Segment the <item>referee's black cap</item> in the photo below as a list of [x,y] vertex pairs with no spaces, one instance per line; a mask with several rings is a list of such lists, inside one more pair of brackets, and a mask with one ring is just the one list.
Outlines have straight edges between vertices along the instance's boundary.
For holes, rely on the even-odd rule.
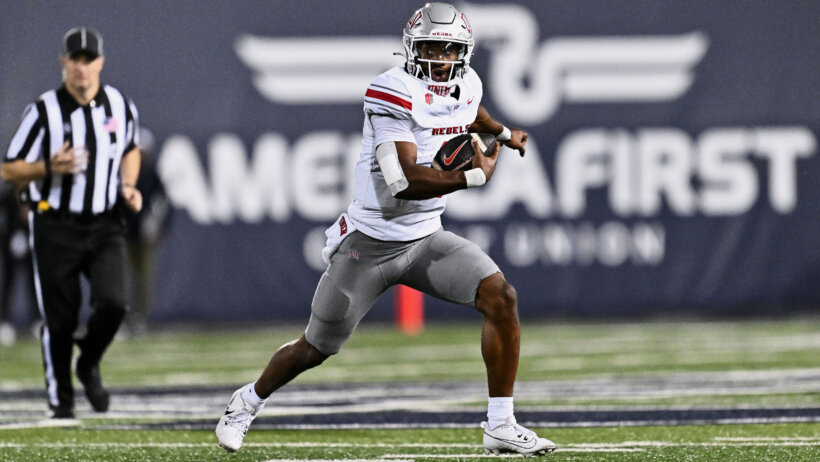
[[95,58],[103,55],[103,40],[101,35],[96,30],[86,27],[76,27],[69,30],[64,36],[62,50],[63,55],[73,56],[79,53],[85,53]]

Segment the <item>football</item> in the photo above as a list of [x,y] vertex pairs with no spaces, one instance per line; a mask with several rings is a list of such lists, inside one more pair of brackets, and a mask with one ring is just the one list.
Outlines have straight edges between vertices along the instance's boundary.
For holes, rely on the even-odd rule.
[[484,155],[488,156],[492,155],[496,143],[496,139],[494,135],[483,133],[468,133],[454,137],[443,144],[436,154],[432,162],[432,167],[436,169],[445,171],[458,170],[466,171],[472,168],[472,161],[474,154],[470,141],[474,138],[478,139],[480,148]]

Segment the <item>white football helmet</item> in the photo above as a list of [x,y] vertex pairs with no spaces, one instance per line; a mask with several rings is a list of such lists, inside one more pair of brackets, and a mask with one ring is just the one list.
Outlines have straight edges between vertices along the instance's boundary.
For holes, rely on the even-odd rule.
[[[439,84],[452,81],[454,77],[462,77],[469,67],[470,60],[475,45],[470,24],[463,13],[452,5],[445,3],[428,3],[413,14],[403,30],[403,43],[405,51],[406,62],[405,66],[408,73],[426,82]],[[421,56],[420,49],[425,42],[438,42],[440,46],[444,44],[445,50],[453,50],[457,55],[457,61],[431,59]],[[433,80],[433,64],[452,64],[449,76],[446,81],[439,81]]]

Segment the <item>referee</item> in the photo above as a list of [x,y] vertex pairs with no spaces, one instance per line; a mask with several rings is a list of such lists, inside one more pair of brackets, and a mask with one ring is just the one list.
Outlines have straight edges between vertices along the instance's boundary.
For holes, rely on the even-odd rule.
[[[29,226],[37,303],[44,321],[41,336],[48,404],[51,418],[74,418],[74,397],[71,374],[73,345],[80,347],[75,372],[94,411],[105,412],[109,405],[109,392],[103,387],[98,364],[116,333],[126,311],[126,257],[122,222],[117,215],[123,205],[137,213],[142,207],[142,196],[135,187],[140,167],[137,111],[132,101],[115,88],[99,83],[104,61],[102,36],[91,28],[79,27],[68,31],[63,38],[62,49],[63,86],[45,93],[25,108],[20,125],[11,141],[0,172],[4,180],[27,186],[24,200],[30,201]],[[88,320],[86,337],[74,340],[81,303],[81,275],[86,277],[91,288],[92,313]]]

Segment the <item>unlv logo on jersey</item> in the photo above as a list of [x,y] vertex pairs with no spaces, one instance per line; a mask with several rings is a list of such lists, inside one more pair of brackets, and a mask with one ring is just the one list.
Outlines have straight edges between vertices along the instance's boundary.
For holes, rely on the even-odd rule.
[[428,105],[432,104],[433,100],[433,95],[429,93],[425,94],[425,100]]
[[428,91],[432,91],[431,92],[441,96],[447,96],[450,94],[451,88],[447,86],[443,85],[428,85]]

